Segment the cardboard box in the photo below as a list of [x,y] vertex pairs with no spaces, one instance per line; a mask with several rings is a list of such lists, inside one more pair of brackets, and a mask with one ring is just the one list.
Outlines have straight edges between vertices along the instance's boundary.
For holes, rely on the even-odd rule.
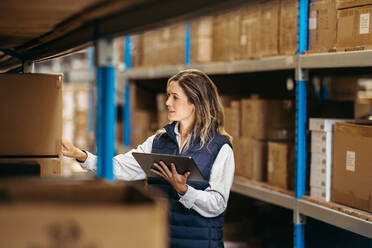
[[331,201],[331,190],[332,168],[333,138],[333,132],[335,123],[344,122],[349,121],[346,119],[334,119],[314,118],[310,118],[309,124],[309,128],[311,131],[311,160],[310,183],[311,186],[320,187],[324,187],[324,191],[326,192],[325,197],[323,200],[327,201]]
[[268,168],[267,175],[268,183],[278,186],[282,188],[292,190],[294,187],[294,143],[288,143],[268,142],[268,161],[267,170]]
[[343,9],[348,8],[361,6],[368,5],[372,4],[372,0],[337,0],[337,3],[336,8],[339,9]]
[[18,176],[39,176],[43,177],[54,176],[58,176],[62,175],[61,163],[61,159],[57,157],[55,158],[40,158],[34,157],[36,158],[0,158],[0,163],[1,177],[5,177],[5,175]]
[[239,30],[240,26],[240,12],[237,10],[233,10],[216,15],[213,21],[213,51],[212,55],[213,61],[231,61],[235,60],[239,58],[240,44],[239,38],[240,38]]
[[236,138],[233,142],[234,149],[235,167],[235,175],[240,176],[259,181],[266,181],[266,177],[267,153],[267,143],[265,142],[249,138]]
[[226,107],[224,108],[225,116],[225,128],[226,132],[236,138],[241,136],[240,135],[240,101],[232,101],[231,103],[231,107]]
[[359,99],[355,101],[354,106],[354,118],[360,118],[366,115],[372,111],[372,99]]
[[279,25],[280,23],[279,32],[279,55],[292,55],[296,54],[297,50],[298,22],[298,0],[280,0],[280,16]]
[[325,188],[319,187],[311,186],[310,191],[310,195],[313,199],[314,198],[322,200],[325,200],[326,198],[326,193]]
[[367,49],[372,47],[372,33],[370,29],[372,18],[370,18],[372,11],[372,5],[367,5],[367,6],[338,10],[337,13],[337,45],[336,43],[337,50],[360,50]]
[[360,81],[367,80],[366,78],[362,78],[359,76],[334,76],[330,77],[324,77],[323,80],[323,89],[328,97],[327,100],[346,101],[354,101],[357,97],[358,96],[359,84]]
[[260,33],[260,16],[261,18],[260,11],[261,5],[257,1],[252,1],[245,6],[241,9],[240,32],[240,59],[252,59],[260,57],[260,41],[259,37]]
[[192,20],[190,26],[190,63],[203,63],[212,61],[213,42],[212,37],[213,39],[213,16],[203,16],[203,17]]
[[112,184],[99,181],[92,181],[32,182],[25,180],[15,180],[8,183],[1,182],[0,189],[4,194],[1,200],[0,209],[0,219],[2,224],[0,228],[0,238],[2,247],[90,247],[105,248],[122,246],[123,247],[151,247],[162,248],[168,246],[168,206],[162,199],[155,198],[153,193],[144,191],[131,186],[125,186],[120,183]]
[[371,167],[372,155],[371,151],[372,143],[372,126],[347,123],[337,123],[335,127],[334,142],[332,188],[332,200],[336,202],[367,211],[372,213],[372,172]]
[[251,99],[241,99],[241,135],[244,137],[250,137],[262,140],[289,140],[293,138],[294,126],[294,114],[293,103],[289,100],[273,100]]
[[337,25],[336,4],[336,0],[323,0],[319,1],[310,1],[309,10],[309,23],[308,27],[309,31],[309,50],[315,52],[326,52],[335,50],[336,40]]
[[260,25],[260,32],[259,36],[260,42],[260,56],[265,57],[274,56],[279,54],[279,22],[280,4],[280,0],[263,0],[259,3],[261,4],[260,12],[261,10]]
[[0,98],[3,104],[0,104],[0,115],[3,119],[0,123],[0,134],[1,138],[0,147],[0,156],[56,156],[61,153],[62,123],[62,74],[0,74]]

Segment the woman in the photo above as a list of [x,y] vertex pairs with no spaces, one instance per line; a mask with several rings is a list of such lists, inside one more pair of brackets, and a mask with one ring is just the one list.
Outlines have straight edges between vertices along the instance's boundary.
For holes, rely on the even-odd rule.
[[[222,232],[224,217],[234,173],[234,157],[231,143],[232,138],[224,129],[224,116],[223,107],[215,85],[207,75],[199,70],[189,69],[180,72],[169,79],[167,85],[167,97],[166,104],[168,111],[168,119],[173,122],[167,125],[136,148],[125,154],[118,155],[113,158],[114,174],[117,179],[130,180],[137,180],[144,179],[146,175],[133,157],[132,152],[158,153],[191,156],[208,182],[204,183],[187,182],[188,172],[183,175],[177,173],[175,165],[171,164],[171,170],[162,162],[155,163],[153,172],[161,176],[159,179],[149,179],[148,184],[162,190],[169,198],[171,206],[170,226],[171,246],[175,248],[188,247],[223,247]],[[72,145],[69,141],[63,140],[63,155],[75,158],[80,161],[83,168],[96,171],[96,156],[88,152],[82,151]]]

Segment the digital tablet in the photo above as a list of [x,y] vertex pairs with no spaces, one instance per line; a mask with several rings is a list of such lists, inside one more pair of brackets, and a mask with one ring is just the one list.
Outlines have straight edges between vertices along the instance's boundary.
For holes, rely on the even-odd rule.
[[171,171],[170,163],[174,163],[178,173],[183,175],[185,172],[189,171],[191,172],[188,178],[188,181],[200,181],[204,182],[206,180],[202,175],[199,169],[192,158],[187,156],[173,155],[164,154],[148,153],[143,153],[133,152],[132,154],[137,161],[148,177],[162,177],[150,171],[151,168],[154,168],[153,164],[154,162],[159,163],[159,161],[163,161],[168,167]]

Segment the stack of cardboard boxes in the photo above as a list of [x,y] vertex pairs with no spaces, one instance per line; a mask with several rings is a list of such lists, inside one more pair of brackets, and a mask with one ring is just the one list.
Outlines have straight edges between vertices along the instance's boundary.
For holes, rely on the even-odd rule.
[[213,16],[207,16],[198,18],[191,21],[190,28],[190,63],[203,63],[212,61],[212,57],[213,35],[212,37],[213,31]]
[[61,174],[61,164],[62,128],[62,75],[58,74],[0,74],[0,98],[4,104],[0,104],[0,116],[2,116],[2,120],[0,124],[1,139],[0,144],[0,164],[1,176],[12,176],[30,175],[49,176]]
[[[272,184],[286,188],[290,188],[290,186],[294,184],[288,181],[292,179],[293,171],[293,142],[292,144],[294,125],[294,112],[292,102],[288,100],[267,100],[250,98],[252,99],[242,99],[240,102],[240,135],[233,140],[236,168],[236,175],[259,181],[267,181]],[[235,103],[233,102],[227,113],[233,113]],[[234,117],[230,116],[227,122],[234,121]],[[227,128],[234,123],[226,123]],[[231,126],[232,131],[238,127]]]
[[[142,62],[142,66],[155,66],[176,65],[180,65],[184,64],[185,44],[185,30],[186,24],[183,22],[145,32],[142,36],[142,42],[143,46],[142,49],[137,46],[142,43],[136,40],[137,50],[142,52],[142,59],[139,61]],[[137,66],[136,62],[133,66]],[[133,60],[137,61],[132,57]]]
[[330,201],[331,199],[332,157],[333,139],[332,140],[334,123],[346,121],[339,119],[332,119],[310,118],[309,126],[311,133],[311,162],[310,185],[310,196],[319,199],[326,201]]

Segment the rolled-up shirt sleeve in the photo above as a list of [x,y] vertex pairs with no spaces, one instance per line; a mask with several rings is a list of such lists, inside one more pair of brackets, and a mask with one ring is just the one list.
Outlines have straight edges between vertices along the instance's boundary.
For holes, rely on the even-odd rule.
[[211,172],[209,186],[204,190],[198,190],[188,185],[188,188],[185,194],[181,196],[179,200],[186,208],[194,210],[204,217],[215,217],[223,213],[226,209],[231,187],[233,182],[235,166],[233,151],[231,147],[226,143],[220,150],[214,162]]
[[[116,179],[129,181],[132,180],[141,180],[146,178],[146,174],[135,159],[132,154],[133,152],[137,152],[150,153],[152,149],[152,145],[155,135],[148,138],[145,142],[133,149],[124,154],[120,154],[114,157],[113,160],[114,175]],[[87,151],[85,151],[87,154],[87,158],[84,162],[80,163],[81,167],[91,171],[96,172],[97,168],[97,156]]]

